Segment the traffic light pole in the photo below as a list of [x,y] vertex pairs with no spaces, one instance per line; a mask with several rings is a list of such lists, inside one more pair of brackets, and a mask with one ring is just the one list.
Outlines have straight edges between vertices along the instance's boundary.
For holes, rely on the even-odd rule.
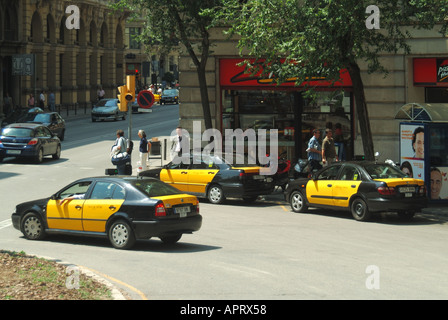
[[128,112],[128,143],[127,147],[130,148],[130,142],[132,139],[132,102],[130,101],[127,102]]

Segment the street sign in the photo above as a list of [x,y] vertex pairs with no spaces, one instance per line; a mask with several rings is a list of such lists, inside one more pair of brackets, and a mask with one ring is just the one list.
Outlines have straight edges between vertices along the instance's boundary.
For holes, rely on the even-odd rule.
[[138,94],[137,101],[138,105],[142,108],[147,109],[151,108],[155,101],[154,95],[153,95],[151,91],[143,90]]
[[15,76],[33,76],[34,74],[34,55],[32,54],[24,54],[22,55],[13,55],[12,58],[12,75]]

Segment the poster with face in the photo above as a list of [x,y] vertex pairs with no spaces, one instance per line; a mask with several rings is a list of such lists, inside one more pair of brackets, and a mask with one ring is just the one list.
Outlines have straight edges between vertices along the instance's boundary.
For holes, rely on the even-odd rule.
[[430,200],[448,199],[448,167],[430,167]]
[[424,180],[424,143],[425,129],[422,124],[400,124],[400,158],[401,170],[411,177]]

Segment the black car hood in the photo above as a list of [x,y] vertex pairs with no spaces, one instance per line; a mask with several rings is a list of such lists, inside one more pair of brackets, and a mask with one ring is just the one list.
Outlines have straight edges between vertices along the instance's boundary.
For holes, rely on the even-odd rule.
[[35,200],[22,203],[18,205],[17,206],[18,209],[25,208],[29,208],[36,207],[45,208],[50,198],[42,198],[44,199]]

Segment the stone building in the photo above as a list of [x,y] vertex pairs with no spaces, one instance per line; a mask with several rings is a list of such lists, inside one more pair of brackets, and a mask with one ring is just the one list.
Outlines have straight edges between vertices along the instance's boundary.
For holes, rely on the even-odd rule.
[[[125,82],[125,50],[124,39],[127,14],[113,12],[108,6],[109,0],[80,0],[75,2],[60,0],[0,0],[0,95],[3,99],[7,92],[12,97],[14,105],[26,106],[29,95],[44,91],[47,96],[50,91],[55,92],[56,104],[63,110],[76,108],[88,107],[97,99],[97,90],[101,85],[106,92],[106,97],[116,97],[117,87]],[[14,57],[26,54],[35,59],[35,75],[16,75],[15,71],[19,66],[13,65]],[[79,8],[80,25],[78,29],[68,29],[66,22],[74,12],[66,12],[67,7],[74,4]]]

